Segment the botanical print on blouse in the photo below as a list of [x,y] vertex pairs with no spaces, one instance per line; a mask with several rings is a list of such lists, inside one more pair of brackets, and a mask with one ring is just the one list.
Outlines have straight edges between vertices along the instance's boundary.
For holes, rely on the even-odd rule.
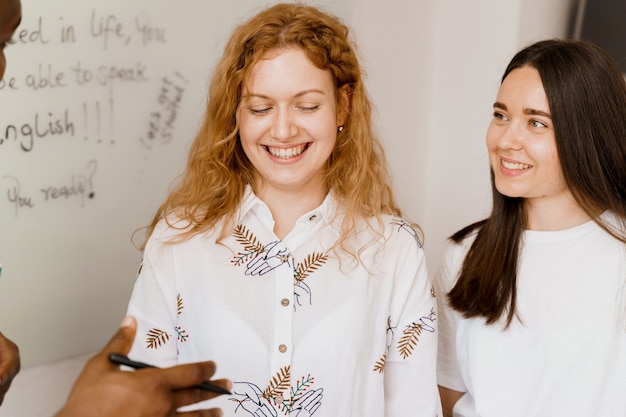
[[[327,279],[337,273],[336,266],[328,272],[325,268],[332,255],[329,249],[324,250],[315,245],[300,257],[296,258],[284,242],[267,233],[268,241],[263,241],[247,224],[241,223],[234,228],[227,246],[231,250],[225,271],[231,268],[241,271],[231,276],[243,276],[250,280],[268,279],[275,276],[271,272],[282,267],[293,272],[293,304],[289,307],[295,315],[316,305],[315,292],[327,287],[319,287],[321,282],[314,278],[322,271]],[[324,408],[325,387],[319,385],[315,373],[316,366],[303,368],[301,362],[297,376],[292,374],[292,366],[289,361],[274,368],[266,380],[233,380],[233,388],[231,397],[225,397],[233,406],[230,412],[243,415],[276,417],[302,414],[312,416],[320,413]],[[371,355],[370,372],[382,378],[392,350],[396,361],[404,361],[413,356],[424,337],[433,338],[436,326],[436,310],[431,306],[410,305],[404,306],[416,316],[412,321],[400,317],[405,308],[389,310],[385,325],[374,333],[387,342],[379,345],[385,349],[376,360],[375,351]],[[186,310],[185,293],[192,290],[187,288],[176,292],[176,308],[171,312],[178,317],[172,330],[153,325],[145,331],[144,347],[151,351],[157,351],[168,346],[176,352],[189,342],[194,343],[194,333],[183,327],[190,319],[185,317]],[[394,239],[393,234],[409,235],[421,252],[423,248],[419,235],[408,222],[400,218],[390,216],[385,218],[387,234],[384,239]],[[391,256],[385,264],[395,269],[397,254],[395,250],[387,250],[384,257]],[[382,278],[392,278],[392,270],[384,269],[378,272]],[[373,298],[363,302],[373,303],[372,308],[378,308],[375,293]],[[188,314],[196,314],[198,297]],[[375,263],[368,259],[365,267],[367,272]],[[363,277],[375,281],[381,277]],[[378,256],[374,249],[368,256]],[[410,241],[403,239],[405,249]],[[435,296],[429,283],[431,298]],[[226,276],[230,276],[229,272],[222,272]],[[401,248],[397,243],[394,247]]]

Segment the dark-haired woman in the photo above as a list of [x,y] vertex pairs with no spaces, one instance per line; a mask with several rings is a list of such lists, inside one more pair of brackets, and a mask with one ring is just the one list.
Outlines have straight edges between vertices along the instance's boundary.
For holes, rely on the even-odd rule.
[[548,416],[626,416],[626,291],[626,84],[616,64],[604,51],[587,41],[545,40],[529,46],[517,53],[504,72],[487,135],[493,191],[493,208],[489,217],[454,234],[438,277],[440,324],[438,377],[445,416],[517,417]]

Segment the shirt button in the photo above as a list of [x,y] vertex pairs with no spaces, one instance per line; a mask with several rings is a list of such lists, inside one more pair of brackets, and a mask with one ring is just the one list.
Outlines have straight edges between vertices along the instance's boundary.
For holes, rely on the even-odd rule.
[[289,306],[290,302],[291,301],[287,298],[283,298],[281,301],[281,305],[285,307],[288,306]]
[[316,220],[317,216],[318,215],[313,214],[315,215],[311,215],[309,218],[309,221],[313,221]]
[[282,404],[284,401],[284,399],[282,395],[279,395],[275,397],[275,402],[278,404]]
[[284,344],[280,344],[282,345],[279,345],[278,349],[281,353],[285,353],[287,350],[287,346]]

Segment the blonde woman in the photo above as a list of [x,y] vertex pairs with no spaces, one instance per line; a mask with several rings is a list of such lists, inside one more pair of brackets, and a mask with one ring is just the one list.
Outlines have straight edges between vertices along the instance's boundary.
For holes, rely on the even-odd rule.
[[150,228],[142,265],[128,311],[139,320],[138,336],[130,356],[162,366],[212,359],[219,363],[217,375],[234,381],[233,394],[210,401],[228,416],[430,416],[440,415],[435,373],[436,343],[436,315],[434,295],[427,273],[420,235],[401,215],[393,196],[383,152],[371,124],[371,111],[359,63],[345,25],[339,19],[312,7],[299,4],[280,4],[264,10],[235,29],[213,74],[204,121],[191,148],[187,166],[179,183],[158,210]]

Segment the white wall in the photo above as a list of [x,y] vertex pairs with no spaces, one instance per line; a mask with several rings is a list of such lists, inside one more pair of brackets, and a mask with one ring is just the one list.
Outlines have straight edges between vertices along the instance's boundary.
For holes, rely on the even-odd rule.
[[501,75],[507,63],[517,50],[528,43],[542,38],[566,36],[578,0],[428,0],[371,2],[365,6],[362,0],[351,0],[349,22],[356,34],[368,73],[368,88],[378,109],[377,121],[394,174],[398,199],[406,215],[421,225],[426,235],[426,251],[431,272],[437,269],[447,236],[462,227],[487,215],[490,208],[489,168],[484,143],[484,135],[489,122]]
[[360,49],[363,66],[367,74],[366,83],[375,107],[375,122],[384,142],[395,183],[395,189],[405,215],[424,226],[423,208],[427,187],[428,142],[431,107],[432,84],[436,69],[433,65],[436,51],[437,13],[437,1],[413,1],[391,0],[384,2],[370,2],[366,6],[358,0],[352,0],[352,7],[349,12],[349,21]]

